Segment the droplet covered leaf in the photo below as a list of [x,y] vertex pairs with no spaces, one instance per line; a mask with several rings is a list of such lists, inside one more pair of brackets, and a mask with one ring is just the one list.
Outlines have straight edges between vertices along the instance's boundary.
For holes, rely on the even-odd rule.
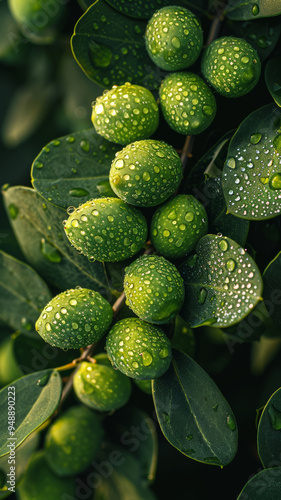
[[242,320],[253,308],[261,298],[262,286],[262,280],[259,269],[252,258],[246,251],[230,238],[210,234],[201,238],[196,248],[196,252],[178,267],[185,283],[185,300],[180,314],[188,323],[192,327],[209,324],[215,327],[228,327]]
[[269,399],[264,408],[259,421],[257,437],[258,453],[264,468],[279,464],[280,458],[281,436],[281,389],[278,389]]
[[75,27],[71,42],[74,57],[87,76],[101,86],[109,88],[115,85],[121,85],[127,82],[146,86],[152,89],[156,89],[160,83],[161,77],[156,67],[151,61],[146,51],[143,37],[145,30],[146,22],[142,20],[137,21],[125,16],[110,6],[107,2],[98,0],[92,5],[78,21]]
[[41,196],[53,204],[65,209],[72,205],[76,206],[92,198],[103,196],[115,196],[109,185],[108,176],[112,160],[114,159],[116,152],[121,148],[109,142],[96,133],[95,128],[91,129],[77,132],[52,141],[45,146],[33,162],[31,173],[33,186]]
[[231,140],[226,161],[222,173],[222,185],[224,194],[229,212],[236,216],[251,220],[260,220],[274,217],[280,214],[281,209],[281,110],[274,104],[270,104],[259,109],[250,114],[241,124]]
[[235,418],[227,402],[216,385],[206,372],[194,361],[187,355],[174,349],[172,363],[168,371],[161,377],[153,381],[153,397],[159,423],[162,431],[169,442],[186,456],[195,460],[208,464],[223,466],[228,464],[236,455],[238,433]]
[[260,18],[269,17],[280,15],[281,11],[281,4],[280,0],[270,0],[272,1],[264,0],[230,0],[226,9],[226,14],[228,18],[235,20],[247,20]]

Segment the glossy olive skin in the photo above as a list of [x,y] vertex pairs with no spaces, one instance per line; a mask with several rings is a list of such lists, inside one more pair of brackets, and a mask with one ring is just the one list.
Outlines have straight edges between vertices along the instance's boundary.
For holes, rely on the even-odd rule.
[[229,36],[215,39],[204,52],[202,57],[201,68],[204,77],[217,92],[226,97],[233,98],[243,96],[252,90],[258,82],[261,71],[261,64],[259,56],[256,50],[245,39]]
[[131,383],[130,379],[117,370],[113,368],[106,354],[98,354],[95,358],[96,363],[82,362],[74,376],[73,385],[74,391],[77,397],[82,403],[88,407],[102,412],[115,410],[125,405],[129,400],[131,393]]
[[170,365],[172,357],[171,347],[169,339],[160,328],[145,322],[137,318],[127,318],[117,322],[110,331],[107,337],[106,344],[107,354],[113,366],[129,377],[141,380],[147,380],[159,377],[166,372]]
[[92,261],[96,260],[102,262],[114,262],[123,260],[132,256],[140,250],[146,241],[147,233],[147,223],[143,214],[136,208],[129,205],[119,198],[110,197],[95,199],[80,205],[69,217],[65,224],[65,232],[70,242],[78,251],[86,256]]

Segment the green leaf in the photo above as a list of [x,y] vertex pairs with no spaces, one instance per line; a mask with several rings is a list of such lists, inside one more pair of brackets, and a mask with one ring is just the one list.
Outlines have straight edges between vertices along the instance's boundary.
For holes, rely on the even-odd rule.
[[15,393],[15,402],[16,414],[15,431],[12,437],[8,432],[7,425],[3,425],[0,430],[0,457],[9,453],[10,449],[7,445],[10,443],[9,438],[13,437],[13,442],[17,448],[27,437],[47,420],[54,412],[57,408],[60,401],[62,388],[62,382],[59,373],[53,370],[44,370],[22,377],[13,383],[14,390],[6,386],[0,392],[0,412],[2,416],[7,415],[8,402],[12,402]]
[[0,318],[5,324],[9,325],[12,329],[21,330],[35,330],[35,323],[42,310],[48,301],[51,300],[52,296],[47,286],[40,276],[31,268],[27,265],[0,250]]
[[81,68],[90,79],[103,87],[110,88],[114,85],[121,85],[127,82],[144,86],[152,90],[158,88],[163,77],[163,72],[153,64],[145,49],[144,34],[147,22],[140,20],[136,21],[131,18],[125,16],[114,9],[104,0],[97,0],[78,21],[74,29],[74,33],[71,39],[71,44],[74,57]]
[[217,235],[205,235],[197,244],[195,253],[180,265],[179,270],[184,280],[185,286],[185,300],[180,314],[192,328],[205,324],[217,327],[228,327],[242,320],[261,299],[262,287],[262,279],[258,267],[250,255],[234,241],[229,238]]
[[270,93],[276,104],[280,107],[281,105],[281,68],[280,70],[281,62],[281,57],[274,57],[267,62],[265,69],[265,79],[267,87]]
[[65,209],[71,206],[77,207],[79,203],[83,203],[93,198],[98,198],[102,196],[115,196],[109,185],[108,174],[116,152],[121,149],[120,147],[107,141],[97,134],[93,126],[91,129],[77,132],[67,136],[62,137],[47,144],[42,150],[33,163],[31,172],[32,178],[32,185],[42,197],[53,204]]
[[[38,446],[39,444],[39,433],[34,432],[17,448],[15,452],[16,474],[16,483],[18,484],[26,469],[29,459]],[[5,474],[6,478],[5,482],[6,489],[10,485],[6,483],[9,478],[7,475],[11,472],[10,469],[10,464],[9,464],[6,456],[0,458],[0,471],[2,470]],[[0,490],[0,500],[5,498],[13,492],[8,490],[8,493]]]
[[[149,19],[153,14],[157,10],[166,6],[170,5],[183,6],[189,8],[193,11],[201,11],[204,5],[205,1],[203,0],[199,0],[195,3],[191,1],[185,0],[150,0],[149,3],[145,2],[142,0],[128,0],[125,2],[121,0],[107,0],[110,5],[111,5],[119,11],[126,15],[134,18]],[[89,2],[90,0],[86,0]]]
[[237,36],[243,38],[251,44],[257,51],[262,62],[269,56],[274,49],[280,37],[281,29],[279,18],[258,19],[246,21],[228,21],[230,31],[233,36]]
[[281,251],[276,256],[268,265],[264,271],[263,275],[264,289],[264,299],[265,305],[272,319],[277,326],[281,327],[281,307],[280,309],[281,301]]
[[8,189],[3,192],[5,205],[13,229],[23,253],[28,262],[49,282],[62,290],[69,288],[75,288],[77,285],[98,291],[104,295],[110,296],[103,265],[97,262],[89,262],[87,258],[79,254],[70,244],[63,230],[63,220],[67,218],[66,211],[52,205],[41,198],[34,189],[17,186]]
[[259,420],[257,435],[257,439],[258,453],[261,461],[264,468],[267,468],[280,465],[281,430],[281,388],[280,388],[272,394],[265,406]]
[[186,354],[174,350],[172,363],[168,371],[161,377],[153,381],[153,397],[156,410],[161,429],[167,440],[182,453],[192,459],[208,464],[223,466],[227,465],[236,455],[238,434],[235,418],[229,405],[214,382],[202,368]]
[[176,349],[185,353],[192,357],[194,356],[195,352],[195,339],[193,330],[189,326],[184,319],[177,315],[175,321],[174,331],[173,336],[171,339],[171,345],[173,349]]
[[250,221],[239,218],[231,214],[227,213],[227,209],[221,185],[221,180],[217,177],[210,177],[205,180],[205,190],[210,194],[209,202],[205,207],[208,216],[209,224],[209,233],[220,233],[234,240],[242,246],[244,246],[246,242],[249,230]]
[[[158,449],[157,438],[157,433],[155,423],[147,413],[137,408],[127,406],[117,412],[110,419],[110,426],[111,438],[120,445],[126,448],[138,462],[140,467],[140,476],[143,484],[147,485],[152,482],[155,478],[157,462],[157,453]],[[139,428],[138,437],[135,434],[134,430]]]
[[140,465],[134,456],[124,448],[119,446],[106,443],[101,456],[101,466],[105,463],[110,464],[110,474],[104,475],[100,475],[100,480],[95,488],[95,500],[156,500],[156,499],[152,491],[147,487],[143,485],[141,474],[141,469]]
[[281,14],[281,1],[279,0],[230,0],[225,12],[228,18],[235,20],[247,20],[267,17],[271,17],[276,16]]
[[22,372],[22,374],[27,374],[32,372],[50,368],[55,368],[69,363],[80,355],[79,350],[75,350],[71,349],[64,351],[47,343],[37,334],[25,333],[13,335],[13,353],[15,361]]
[[281,110],[274,104],[269,104],[251,113],[241,124],[231,140],[226,161],[222,173],[222,185],[224,194],[229,212],[236,216],[250,220],[260,220],[274,217],[280,214],[281,210],[281,116]]
[[281,496],[281,467],[275,467],[263,470],[250,479],[246,484],[242,490],[236,500],[279,500]]

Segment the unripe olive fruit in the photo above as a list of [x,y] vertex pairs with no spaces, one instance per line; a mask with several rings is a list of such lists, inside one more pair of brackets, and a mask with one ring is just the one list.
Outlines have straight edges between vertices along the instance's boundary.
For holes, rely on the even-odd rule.
[[149,90],[142,86],[125,83],[124,85],[118,86],[113,86],[112,89],[100,96],[92,106],[92,122],[98,134],[112,142],[125,145],[137,140],[148,138],[156,131],[159,121],[159,110],[155,98]]
[[186,256],[196,245],[200,238],[207,233],[208,225],[208,219],[206,211],[204,207],[194,196],[181,194],[176,196],[157,209],[154,213],[151,222],[150,234],[152,243],[156,250],[166,258],[178,258]]
[[130,204],[138,206],[149,207],[157,205],[169,198],[177,188],[182,178],[182,165],[178,153],[169,145],[162,141],[147,139],[129,144],[116,154],[111,166],[109,177],[110,185],[118,197]]
[[180,72],[167,75],[162,82],[159,90],[160,104],[165,119],[171,128],[179,133],[187,135],[195,135],[204,131],[212,122],[216,113],[216,101],[213,93],[205,82],[197,75],[193,73],[184,72]]
[[170,262],[161,256],[155,255],[145,255],[140,257],[133,262],[125,269],[124,284],[124,289],[127,304],[137,316],[146,321],[159,324],[168,322],[176,316],[182,307],[185,293],[183,280],[175,265]]
[[61,499],[65,497],[75,498],[75,492],[76,488],[75,479],[71,477],[65,478],[59,477],[51,470],[47,464],[44,451],[40,450],[33,454],[29,462],[24,475],[17,488],[17,493],[19,500],[40,500]]
[[133,378],[143,380],[153,379],[161,376],[168,369],[171,362],[172,355],[170,342],[168,338],[160,328],[145,322],[138,318],[126,318],[116,323],[110,331],[106,340],[106,346],[107,354],[112,364],[119,370],[126,375]]
[[65,231],[68,238],[71,243],[78,251],[87,256],[90,260],[105,261],[113,262],[123,260],[132,256],[140,250],[146,241],[147,233],[147,224],[144,215],[137,209],[127,204],[119,198],[110,197],[108,198],[100,198],[89,201],[81,205],[72,212],[65,224]]
[[129,400],[131,392],[131,381],[119,371],[114,369],[106,354],[98,354],[95,358],[96,363],[82,362],[74,376],[73,383],[75,394],[82,403],[90,408],[100,411],[108,411],[115,410],[125,405]]
[[231,36],[216,38],[208,47],[203,54],[201,65],[201,69],[204,77],[219,94],[229,98],[243,96],[252,90],[258,82],[261,71],[261,65],[259,56],[257,52],[250,43],[243,39]]
[[176,6],[166,6],[154,13],[147,25],[145,36],[146,48],[150,57],[155,64],[166,71],[173,71],[187,68],[193,64],[197,59],[201,51],[203,44],[203,32],[198,18],[189,10],[185,8]]
[[69,408],[61,414],[49,428],[45,440],[45,454],[48,465],[58,476],[66,476],[78,474],[86,469],[97,456],[100,450],[103,436],[103,431],[102,426],[96,414],[86,407],[82,406],[74,406]]
[[98,341],[107,331],[111,323],[113,315],[112,308],[107,300],[98,292],[84,288],[77,288],[68,290],[57,295],[45,306],[38,319],[35,326],[38,333],[45,341],[54,346],[66,349],[84,347]]

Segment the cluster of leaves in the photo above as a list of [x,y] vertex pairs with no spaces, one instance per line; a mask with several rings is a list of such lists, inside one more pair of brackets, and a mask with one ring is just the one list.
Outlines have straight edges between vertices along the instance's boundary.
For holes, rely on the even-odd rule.
[[[216,2],[164,1],[156,1],[80,0],[79,4],[85,11],[75,26],[71,44],[74,57],[93,85],[93,94],[98,95],[103,89],[129,82],[149,88],[157,98],[159,86],[166,73],[155,66],[147,54],[143,37],[147,20],[162,5],[181,5],[194,11],[200,17],[205,34],[223,14],[222,35],[244,36],[259,53],[265,79],[245,98],[235,99],[235,103],[217,95],[217,116],[211,127],[194,140],[193,157],[183,154],[185,170],[180,192],[193,195],[205,206],[209,221],[208,235],[202,238],[192,254],[175,262],[185,282],[186,300],[179,317],[164,327],[173,347],[173,359],[168,371],[152,383],[153,399],[134,387],[130,403],[113,415],[103,412],[100,417],[106,431],[103,448],[97,460],[100,482],[94,486],[96,499],[152,499],[157,459],[156,420],[169,443],[187,457],[184,468],[195,461],[221,468],[231,463],[237,452],[239,428],[245,428],[244,418],[250,419],[249,428],[254,428],[256,418],[242,407],[236,415],[207,371],[222,379],[231,366],[238,378],[240,360],[235,358],[235,351],[252,353],[251,373],[262,374],[277,353],[280,346],[280,296],[281,128],[280,93],[281,83],[279,50],[281,2],[231,0],[226,6]],[[61,409],[61,404],[78,404],[73,394],[65,398],[72,360],[82,357],[79,351],[65,351],[49,346],[35,333],[35,323],[45,305],[59,292],[79,286],[99,291],[113,306],[121,295],[125,267],[134,260],[104,264],[90,261],[71,247],[62,228],[69,208],[97,197],[114,196],[108,178],[111,162],[121,147],[100,137],[92,127],[85,129],[73,121],[73,128],[66,127],[66,134],[52,139],[35,158],[31,171],[32,187],[18,186],[3,188],[3,200],[18,247],[17,253],[0,250],[0,318],[1,322],[0,371],[0,415],[8,414],[8,386],[15,387],[16,410],[17,481],[24,480],[26,462],[35,450],[42,449],[40,437]],[[254,457],[254,467],[245,479],[256,472],[239,494],[242,484],[231,486],[239,500],[265,497],[271,500],[279,497],[281,490],[281,391],[276,375],[269,398],[263,395],[263,409],[257,420],[257,453]],[[10,495],[7,485],[9,431],[4,416],[0,434],[0,499]],[[18,31],[0,51],[6,64],[16,64],[14,58],[15,46],[21,50],[34,50]],[[165,140],[176,149],[183,149],[184,137],[172,132],[162,117],[155,138]],[[17,137],[23,137],[29,125],[36,128],[42,107],[53,99],[49,86],[40,97],[43,103],[32,120],[22,128],[18,124]],[[90,469],[76,479],[76,498],[83,483],[90,496],[94,485],[88,481],[91,473]],[[115,318],[120,319],[133,314],[123,305]],[[237,398],[243,398],[245,381],[241,380],[236,390]],[[112,457],[117,450],[123,456],[122,464],[115,465]],[[144,209],[144,214],[149,221],[154,210]],[[99,341],[97,352],[104,352],[104,341]],[[238,408],[226,386],[224,392]],[[1,3],[0,7],[8,18],[7,6]],[[66,366],[63,378],[58,368]],[[15,138],[10,130],[10,146]],[[257,400],[253,402],[255,409],[261,402]],[[194,71],[201,72],[195,63]]]

